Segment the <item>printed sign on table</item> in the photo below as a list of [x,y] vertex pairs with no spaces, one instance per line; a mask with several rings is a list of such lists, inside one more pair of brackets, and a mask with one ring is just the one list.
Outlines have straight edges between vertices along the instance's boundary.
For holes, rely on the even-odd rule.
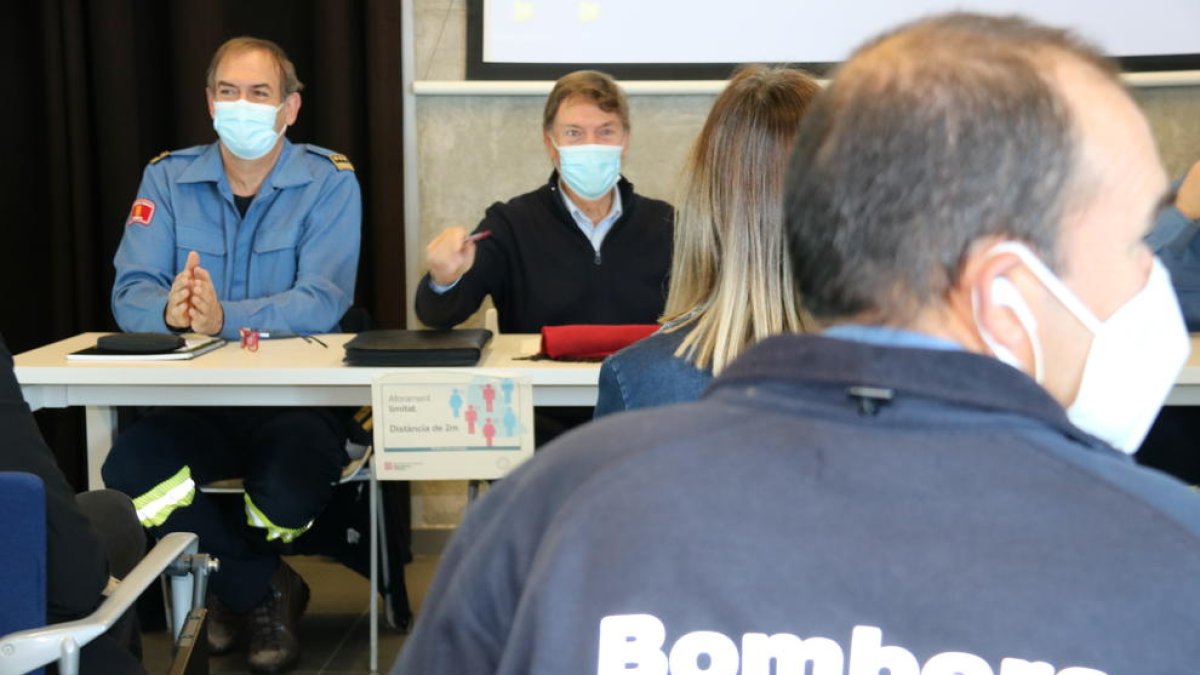
[[375,449],[374,471],[379,480],[495,479],[503,476],[534,453],[532,388],[528,378],[510,377],[502,374],[447,370],[402,372],[380,376],[372,385]]

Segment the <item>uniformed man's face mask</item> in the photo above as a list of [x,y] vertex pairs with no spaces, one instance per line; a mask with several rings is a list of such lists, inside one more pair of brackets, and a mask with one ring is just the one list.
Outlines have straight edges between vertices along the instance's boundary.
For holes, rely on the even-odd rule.
[[283,107],[283,102],[278,106],[249,102],[242,98],[235,101],[217,101],[213,103],[214,111],[213,126],[226,148],[237,157],[248,160],[260,159],[271,150],[287,126],[275,131],[277,112]]
[[[1023,244],[1009,241],[996,245],[991,252],[1016,254],[1033,274],[1093,335],[1076,398],[1067,410],[1068,416],[1076,426],[1131,454],[1138,449],[1190,353],[1190,342],[1169,274],[1156,257],[1145,286],[1106,320],[1102,321],[1050,270]],[[1045,367],[1035,318],[1026,301],[1007,278],[997,277],[992,288],[993,301],[1010,308],[1028,336],[1034,357],[1034,377],[1041,384]],[[1018,369],[1024,369],[1016,356],[980,326],[981,337],[998,359]]]

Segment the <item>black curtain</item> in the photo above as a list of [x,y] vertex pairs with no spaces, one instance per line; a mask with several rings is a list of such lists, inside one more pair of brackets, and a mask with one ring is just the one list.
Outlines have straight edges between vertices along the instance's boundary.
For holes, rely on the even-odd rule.
[[[215,141],[204,98],[204,77],[211,54],[222,41],[242,34],[276,40],[291,57],[305,86],[299,118],[287,136],[294,142],[314,143],[346,154],[354,162],[363,193],[363,239],[355,304],[368,309],[380,327],[403,327],[405,312],[401,128],[400,0],[44,0],[34,3],[6,3],[0,11],[0,65],[7,88],[0,125],[7,160],[0,171],[0,207],[5,235],[0,250],[4,311],[0,328],[14,354],[84,331],[116,329],[108,304],[113,278],[112,260],[145,163],[160,152]],[[71,479],[83,484],[81,416],[77,410],[39,412],[39,422]]]

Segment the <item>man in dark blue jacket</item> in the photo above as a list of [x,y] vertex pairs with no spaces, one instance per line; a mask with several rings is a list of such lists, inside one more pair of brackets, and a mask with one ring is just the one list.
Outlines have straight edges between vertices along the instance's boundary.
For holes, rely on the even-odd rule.
[[1016,19],[953,14],[913,23],[864,45],[843,65],[802,123],[787,183],[786,219],[792,263],[808,310],[829,329],[823,336],[776,336],[728,367],[698,403],[613,416],[562,438],[497,486],[469,513],[449,549],[397,667],[399,673],[795,673],[873,675],[1080,675],[1195,672],[1200,659],[1200,497],[1177,481],[1134,465],[1126,453],[1137,446],[1188,354],[1189,342],[1168,275],[1142,239],[1168,186],[1148,126],[1108,62],[1071,35]]

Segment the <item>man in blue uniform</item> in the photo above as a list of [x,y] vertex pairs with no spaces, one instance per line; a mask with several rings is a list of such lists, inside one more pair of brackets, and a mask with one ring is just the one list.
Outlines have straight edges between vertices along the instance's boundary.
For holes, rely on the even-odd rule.
[[[193,332],[236,339],[242,327],[284,336],[333,331],[352,302],[360,238],[360,190],[348,159],[317,146],[291,144],[283,134],[298,116],[301,84],[284,52],[274,42],[238,37],[219,47],[208,70],[207,100],[219,142],[163,154],[147,166],[115,257],[116,277],[112,297],[114,316],[126,331]],[[331,410],[296,408],[258,409],[155,409],[121,434],[103,468],[104,482],[133,496],[143,525],[157,532],[192,531],[200,535],[202,546],[221,560],[221,571],[213,577],[209,644],[216,654],[234,649],[249,638],[249,664],[257,672],[277,672],[293,665],[299,653],[294,626],[308,598],[308,587],[279,557],[275,547],[302,535],[325,503],[345,461],[343,423]],[[245,478],[244,512],[226,513],[197,490],[198,485],[229,477]]]
[[1168,185],[1148,126],[1111,64],[1069,34],[1016,19],[954,14],[925,19],[872,40],[844,63],[801,123],[785,187],[787,243],[801,298],[826,333],[777,336],[759,343],[722,372],[697,403],[614,415],[562,437],[495,487],[471,510],[445,553],[396,673],[613,674],[743,673],[1047,675],[1195,672],[1200,658],[1200,495],[1178,482],[1129,460],[1187,357],[1189,341],[1168,274],[1143,240]]

